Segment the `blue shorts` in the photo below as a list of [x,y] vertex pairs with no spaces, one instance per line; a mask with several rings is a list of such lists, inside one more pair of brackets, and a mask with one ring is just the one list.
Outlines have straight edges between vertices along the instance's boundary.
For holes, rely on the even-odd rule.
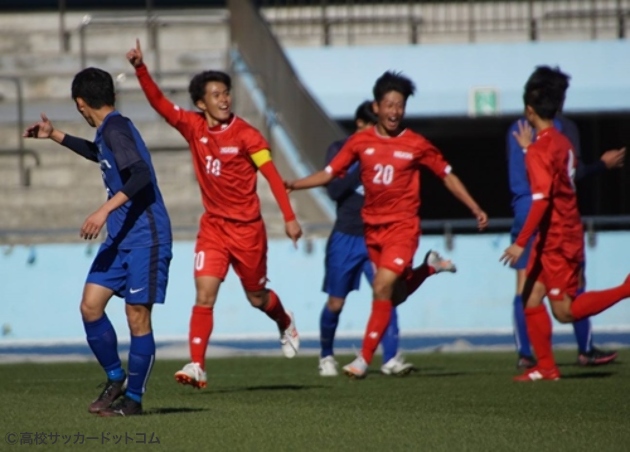
[[334,230],[327,243],[325,263],[325,275],[322,290],[330,296],[342,298],[346,298],[349,293],[354,290],[358,290],[360,286],[361,275],[364,273],[371,285],[374,277],[374,270],[372,264],[369,259],[364,237],[346,234]]
[[[529,210],[515,210],[515,215],[511,231],[511,243],[515,242],[526,221]],[[534,234],[529,240],[525,247],[522,255],[511,267],[517,270],[526,270],[528,262],[536,235]]]
[[133,304],[145,304],[164,303],[166,294],[170,262],[172,257],[172,244],[157,245],[152,247],[123,250],[104,242],[100,248],[89,272],[86,282],[96,284],[111,289],[117,296],[125,299],[126,303]]

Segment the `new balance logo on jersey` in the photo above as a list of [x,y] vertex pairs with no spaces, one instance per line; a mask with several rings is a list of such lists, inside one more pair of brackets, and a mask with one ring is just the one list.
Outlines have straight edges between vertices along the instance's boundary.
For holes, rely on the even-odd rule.
[[393,155],[395,159],[396,158],[408,160],[413,160],[413,155],[411,152],[401,151],[394,151]]
[[404,260],[401,258],[395,258],[393,262],[397,265],[399,265],[400,266],[404,264]]
[[364,151],[364,152],[366,155],[370,155],[374,154],[375,150],[374,148],[369,148]]
[[239,148],[235,146],[231,146],[227,147],[221,147],[220,149],[220,153],[223,154],[238,154]]
[[208,138],[206,137],[201,137],[199,141],[204,144],[207,144],[208,142]]

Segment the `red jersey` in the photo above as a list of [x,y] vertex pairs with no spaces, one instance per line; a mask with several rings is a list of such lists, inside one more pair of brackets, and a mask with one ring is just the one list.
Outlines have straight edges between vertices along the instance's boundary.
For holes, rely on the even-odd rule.
[[[543,250],[556,249],[562,247],[563,243],[570,242],[579,243],[583,242],[583,227],[578,208],[574,182],[574,177],[577,166],[577,161],[570,141],[556,129],[551,127],[540,132],[535,142],[528,147],[525,157],[525,162],[531,188],[533,204],[530,216],[538,210],[537,203],[541,201],[546,208],[538,220],[539,241],[544,241]],[[516,242],[525,244],[533,232],[530,227],[524,227]],[[536,224],[531,225],[535,230]]]
[[259,198],[256,191],[257,185],[257,168],[250,156],[263,149],[269,149],[269,145],[259,131],[239,117],[234,116],[230,122],[211,129],[202,113],[185,110],[169,101],[163,94],[150,76],[145,65],[135,70],[140,84],[153,108],[172,126],[176,128],[188,142],[196,175],[202,194],[202,200],[206,213],[231,220],[245,222],[255,221],[261,217]]
[[359,160],[361,179],[366,194],[362,212],[363,221],[369,225],[384,224],[407,219],[418,215],[420,204],[420,165],[425,166],[438,176],[443,178],[450,172],[451,168],[438,149],[422,136],[408,129],[403,130],[397,137],[388,137],[380,135],[374,126],[351,136],[325,170],[335,176],[342,175],[355,161]]

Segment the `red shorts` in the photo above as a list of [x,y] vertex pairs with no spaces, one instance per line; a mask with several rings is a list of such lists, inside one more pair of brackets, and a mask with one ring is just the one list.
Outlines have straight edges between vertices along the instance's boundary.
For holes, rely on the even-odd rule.
[[527,268],[527,277],[545,285],[547,292],[547,297],[552,301],[562,301],[567,293],[573,300],[577,295],[580,276],[584,262],[584,248],[583,241],[578,240],[565,243],[558,248],[542,249],[537,239],[532,251]]
[[267,239],[265,226],[262,219],[248,223],[232,221],[207,215],[203,215],[200,221],[200,227],[195,247],[194,270],[195,278],[201,276],[214,276],[224,281],[230,264],[240,279],[245,290],[250,291],[262,290],[266,286],[267,278]]
[[404,276],[410,273],[412,266],[414,256],[417,249],[420,235],[420,221],[419,217],[413,217],[408,219],[396,222],[379,225],[366,225],[365,230],[365,237],[369,258],[376,268],[385,268],[394,272],[399,275]]

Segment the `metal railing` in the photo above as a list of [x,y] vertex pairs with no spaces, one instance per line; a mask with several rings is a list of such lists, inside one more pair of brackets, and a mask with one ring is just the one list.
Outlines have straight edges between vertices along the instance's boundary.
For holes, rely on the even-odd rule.
[[0,157],[18,157],[18,168],[20,181],[20,185],[27,187],[30,185],[30,167],[26,165],[26,156],[30,157],[34,160],[35,166],[40,166],[40,160],[39,155],[36,151],[24,148],[24,140],[23,136],[24,126],[24,108],[22,84],[19,77],[0,75],[0,80],[4,80],[15,84],[16,93],[17,135],[18,133],[17,147],[8,149],[0,148]]
[[408,42],[414,44],[422,41],[457,35],[469,42],[475,42],[485,34],[503,34],[520,35],[525,40],[535,41],[545,38],[545,34],[574,33],[596,40],[600,35],[622,39],[626,37],[627,19],[630,15],[630,0],[511,0],[496,1],[482,0],[439,1],[435,0],[375,0],[371,1],[349,0],[264,0],[258,2],[266,19],[279,38],[290,37],[320,36],[322,45],[331,45],[337,42],[352,44],[360,37],[408,36]]
[[328,116],[301,83],[279,44],[258,11],[250,1],[236,0],[229,0],[231,42],[255,76],[278,120],[283,126],[297,147],[311,163],[316,165],[323,160],[323,152],[333,141],[343,138],[345,134],[339,125]]
[[135,12],[115,13],[93,15],[89,14],[84,17],[78,29],[80,62],[82,70],[87,66],[87,35],[88,29],[98,27],[129,27],[136,28],[141,27],[146,28],[149,39],[149,49],[155,53],[155,69],[157,73],[161,73],[160,31],[163,27],[194,25],[209,26],[223,24],[229,19],[223,10],[190,11],[175,13],[148,10],[144,12],[139,11]]

